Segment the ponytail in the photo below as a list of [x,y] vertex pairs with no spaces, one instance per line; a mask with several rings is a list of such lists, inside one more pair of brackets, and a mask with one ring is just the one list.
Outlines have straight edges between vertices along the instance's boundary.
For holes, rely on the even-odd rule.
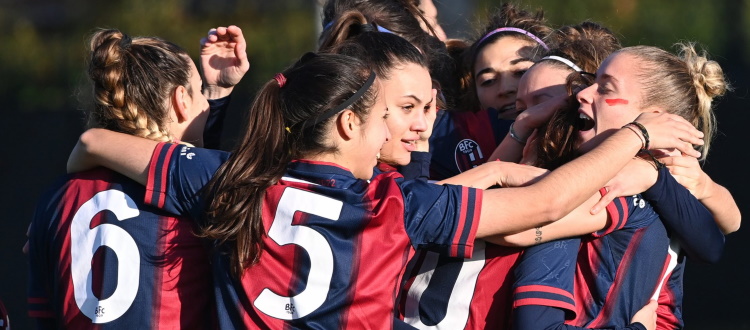
[[243,269],[255,263],[259,260],[263,246],[262,239],[265,233],[262,221],[262,207],[266,189],[277,182],[291,159],[288,134],[286,130],[280,107],[280,88],[277,80],[271,80],[265,84],[256,97],[250,110],[248,128],[243,138],[243,142],[233,152],[228,161],[221,166],[207,186],[207,191],[211,199],[207,212],[210,221],[201,236],[216,240],[220,243],[230,243],[231,266],[233,273],[240,275]]
[[169,109],[166,101],[177,86],[185,86],[191,95],[194,91],[190,88],[189,79],[191,75],[190,59],[185,51],[176,45],[156,37],[142,37],[132,38],[115,29],[95,31],[90,40],[90,54],[88,66],[88,75],[92,82],[95,106],[89,117],[88,127],[100,127],[157,141],[167,142],[173,140],[168,128]]
[[208,223],[200,236],[216,240],[224,246],[228,246],[233,273],[239,278],[244,269],[259,261],[263,250],[263,238],[266,232],[263,221],[263,204],[267,189],[279,181],[290,161],[324,153],[337,152],[336,146],[328,144],[328,137],[337,109],[350,109],[364,122],[375,100],[377,91],[373,86],[374,75],[360,60],[341,55],[308,53],[291,67],[266,84],[257,95],[249,111],[246,133],[226,163],[221,166],[208,184],[206,191],[209,202],[207,209]]

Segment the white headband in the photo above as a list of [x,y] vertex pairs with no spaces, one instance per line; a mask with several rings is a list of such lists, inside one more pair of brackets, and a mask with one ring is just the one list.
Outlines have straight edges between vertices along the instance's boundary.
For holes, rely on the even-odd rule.
[[583,70],[571,61],[565,58],[557,56],[548,56],[543,58],[539,61],[546,60],[554,60],[562,63],[565,64],[577,72],[582,72]]

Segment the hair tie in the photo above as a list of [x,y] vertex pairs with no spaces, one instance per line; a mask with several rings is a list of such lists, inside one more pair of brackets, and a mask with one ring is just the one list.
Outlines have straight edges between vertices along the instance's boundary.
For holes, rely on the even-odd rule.
[[388,33],[391,34],[395,34],[395,33],[379,25],[376,26],[378,32]]
[[547,56],[538,61],[540,62],[544,60],[552,60],[560,62],[566,65],[572,69],[577,72],[582,72],[583,70],[571,61],[565,58],[558,56]]
[[362,32],[375,32],[376,30],[374,25],[369,23],[363,23],[365,24],[360,24],[361,33]]
[[119,42],[119,46],[123,49],[125,50],[129,49],[132,43],[132,40],[128,35],[123,33],[121,38]]
[[370,76],[356,92],[341,104],[328,110],[314,118],[305,121],[302,128],[303,130],[309,127],[317,124],[346,109],[363,96],[369,89],[372,85],[376,77],[375,71],[371,71]]
[[511,27],[502,27],[492,31],[488,33],[483,37],[476,43],[477,46],[481,45],[483,41],[484,41],[491,36],[500,32],[514,32],[523,34],[537,42],[541,46],[546,50],[549,51],[549,47],[539,38],[533,34],[525,30],[519,28]]
[[274,78],[277,82],[280,88],[283,88],[286,83],[287,80],[283,73],[277,73],[274,77]]

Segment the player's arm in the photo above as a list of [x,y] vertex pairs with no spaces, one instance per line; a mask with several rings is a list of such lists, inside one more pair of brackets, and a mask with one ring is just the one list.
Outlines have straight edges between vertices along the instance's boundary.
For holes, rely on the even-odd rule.
[[[513,124],[513,131],[518,138],[522,141],[526,141],[531,136],[533,131],[542,125],[546,123],[555,111],[565,105],[568,99],[567,95],[554,98],[527,109],[520,113]],[[510,131],[490,156],[489,160],[494,160],[498,159],[510,162],[518,162],[521,160],[525,144],[518,141],[510,136]]]
[[725,238],[711,212],[684,187],[676,181],[667,168],[661,168],[655,184],[643,193],[643,197],[648,200],[663,222],[680,241],[682,247],[690,258],[698,261],[712,263],[718,262],[723,252]]
[[437,182],[439,184],[451,184],[467,186],[484,189],[497,185],[504,187],[511,187],[524,186],[534,182],[550,171],[532,166],[522,165],[508,162],[494,161],[480,165],[453,177]]
[[679,156],[662,158],[659,160],[668,167],[670,172],[678,182],[690,191],[713,215],[714,219],[721,229],[724,234],[728,234],[738,230],[741,223],[741,216],[740,211],[734,199],[729,191],[724,187],[713,181],[702,169],[697,159],[692,157]]
[[[512,330],[529,330],[540,329],[547,330],[565,330],[588,329],[588,328],[574,326],[565,324],[565,311],[559,308],[539,305],[528,305],[515,308],[513,312]],[[657,304],[654,302],[648,304],[640,311],[634,317],[630,325],[620,327],[606,328],[609,330],[648,330],[655,329],[655,321],[656,319],[655,312]],[[643,324],[650,321],[653,326],[648,327]],[[655,315],[645,315],[652,312]]]
[[603,230],[611,226],[613,220],[608,212],[600,212],[592,215],[589,211],[592,206],[599,201],[600,195],[598,193],[590,197],[590,198],[567,215],[559,220],[547,225],[537,227],[516,233],[504,235],[494,235],[483,239],[498,245],[524,247],[564,238],[586,235]]
[[[614,132],[594,149],[553,171],[537,182],[525,187],[487,190],[483,195],[481,217],[476,236],[481,238],[494,235],[515,233],[548,224],[562,218],[588,199],[621,169],[626,165],[643,145],[642,136],[625,127]],[[649,148],[670,148],[677,147],[680,151],[695,155],[700,154],[691,148],[692,144],[702,145],[702,133],[681,117],[665,114],[643,113],[637,118],[639,122],[646,127],[650,138]]]
[[103,166],[120,173],[143,185],[147,183],[148,169],[152,154],[159,142],[122,133],[101,129],[94,128],[88,130],[81,135],[68,160],[67,169],[69,173],[87,170],[99,166]]

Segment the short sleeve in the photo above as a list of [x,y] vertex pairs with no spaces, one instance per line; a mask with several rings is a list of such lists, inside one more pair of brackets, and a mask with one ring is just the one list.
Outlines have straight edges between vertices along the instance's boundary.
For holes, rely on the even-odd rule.
[[472,254],[476,232],[481,212],[482,190],[462,186],[450,185],[437,185],[428,183],[423,180],[410,180],[401,184],[402,191],[404,196],[405,214],[404,218],[406,230],[414,247],[430,249],[454,257],[470,258]]
[[185,145],[165,143],[160,143],[155,149],[149,166],[146,187],[145,203],[178,215],[192,217],[196,219],[202,217],[202,199],[201,192],[217,170],[229,158],[229,153],[222,151],[191,147]]
[[532,305],[554,307],[565,310],[568,318],[575,318],[575,303],[573,294],[577,255],[580,245],[580,238],[553,241],[530,247],[525,249],[520,261],[514,271],[516,279],[513,290],[513,308]]
[[[605,207],[608,215],[608,227],[591,234],[595,237],[601,237],[609,234],[617,230],[628,228],[641,228],[650,225],[653,221],[658,220],[658,217],[651,207],[648,202],[643,199],[640,195],[633,195],[635,196],[621,197],[616,198]],[[604,195],[607,191],[603,189],[599,191]]]

